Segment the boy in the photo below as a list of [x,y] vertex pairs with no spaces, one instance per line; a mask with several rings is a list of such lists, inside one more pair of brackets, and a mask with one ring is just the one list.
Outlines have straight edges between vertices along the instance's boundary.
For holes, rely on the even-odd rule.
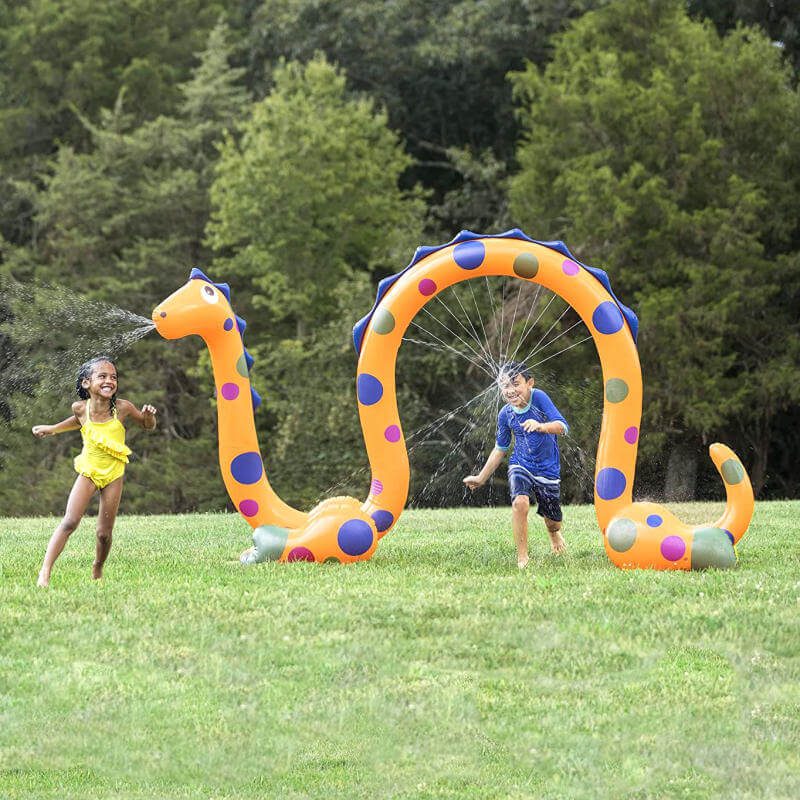
[[507,403],[498,414],[496,445],[479,474],[464,477],[465,485],[473,491],[484,484],[499,466],[510,447],[512,431],[514,435],[514,446],[509,462],[509,485],[512,502],[512,528],[517,549],[518,567],[523,570],[528,564],[527,519],[531,497],[538,502],[537,513],[543,517],[550,537],[553,553],[560,554],[565,551],[565,543],[561,534],[562,514],[560,504],[560,458],[557,440],[557,434],[566,434],[569,430],[566,421],[545,392],[534,388],[534,380],[526,364],[519,362],[510,362],[501,368],[498,384]]

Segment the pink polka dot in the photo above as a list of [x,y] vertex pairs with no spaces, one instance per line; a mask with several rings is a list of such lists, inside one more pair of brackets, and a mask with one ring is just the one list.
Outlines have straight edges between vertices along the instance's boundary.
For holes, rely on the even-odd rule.
[[237,398],[239,394],[239,388],[236,384],[232,383],[224,383],[221,388],[221,393],[223,397],[227,400],[233,400]]
[[247,499],[240,502],[239,509],[242,514],[247,517],[251,517],[258,513],[259,507],[258,503],[255,500]]
[[638,427],[629,427],[624,434],[625,441],[631,444],[637,443],[638,438]]
[[562,271],[567,275],[572,276],[577,275],[580,271],[580,266],[575,262],[567,258],[562,265]]
[[660,550],[664,558],[674,562],[680,560],[686,552],[686,546],[681,537],[674,535],[665,538],[661,543]]
[[384,435],[387,441],[394,443],[400,440],[401,436],[401,432],[399,426],[395,425],[391,425],[385,429]]
[[287,561],[291,562],[300,561],[305,561],[314,562],[315,558],[312,552],[308,549],[302,546],[291,549],[287,557]]
[[418,285],[418,288],[421,294],[425,296],[429,296],[435,293],[437,289],[436,283],[432,280],[427,278],[420,281]]
[[381,481],[375,478],[371,483],[371,493],[376,496],[382,493],[384,489],[384,487]]

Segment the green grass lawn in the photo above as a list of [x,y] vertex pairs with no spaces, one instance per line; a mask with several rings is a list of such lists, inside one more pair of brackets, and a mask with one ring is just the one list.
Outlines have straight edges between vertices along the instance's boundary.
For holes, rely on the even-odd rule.
[[[523,574],[516,569],[508,509],[408,511],[369,562],[355,565],[269,564],[243,569],[235,557],[249,542],[249,528],[235,515],[120,517],[104,581],[90,581],[94,520],[86,519],[55,566],[49,591],[33,585],[55,519],[0,520],[0,798],[500,798],[800,798],[800,502],[759,503],[750,531],[739,547],[740,567],[731,572],[671,573],[617,571],[605,558],[591,506],[566,508],[565,529],[570,554],[561,559],[548,555],[547,537],[538,519],[532,532],[532,564]],[[722,506],[675,506],[686,522],[712,521]]]

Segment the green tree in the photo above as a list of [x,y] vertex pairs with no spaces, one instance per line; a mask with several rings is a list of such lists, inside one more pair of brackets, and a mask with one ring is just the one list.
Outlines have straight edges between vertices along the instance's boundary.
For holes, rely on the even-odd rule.
[[511,180],[510,203],[514,217],[544,237],[564,238],[581,254],[607,268],[621,297],[636,307],[642,320],[640,347],[645,375],[645,427],[665,433],[642,441],[644,453],[689,442],[691,449],[713,436],[732,441],[752,467],[752,477],[758,490],[765,484],[771,447],[784,447],[793,435],[781,421],[800,393],[797,363],[798,252],[800,208],[799,165],[800,98],[775,46],[758,30],[739,28],[722,39],[709,25],[690,21],[681,2],[625,0],[584,16],[559,38],[552,63],[543,72],[532,66],[512,77],[524,132],[518,151],[519,173]]
[[[101,300],[134,310],[148,317],[153,306],[187,279],[190,266],[212,259],[202,242],[209,209],[208,192],[218,151],[214,144],[250,105],[241,84],[242,70],[230,67],[231,48],[225,26],[215,26],[189,80],[178,88],[182,100],[175,116],[162,116],[140,125],[126,111],[124,92],[112,110],[101,111],[99,125],[83,120],[91,136],[92,148],[84,154],[67,145],[61,147],[40,189],[31,184],[25,188],[35,213],[34,244],[29,248],[4,245],[2,270],[27,284],[52,284],[70,287],[86,299]],[[120,360],[121,392],[135,400],[154,403],[162,410],[160,431],[155,437],[138,437],[134,450],[141,456],[126,496],[126,509],[144,511],[221,507],[227,501],[219,478],[209,384],[204,370],[198,367],[198,349],[191,341],[169,345],[152,338],[138,344]],[[32,417],[49,420],[69,408],[68,387],[73,370],[88,353],[78,352],[75,337],[85,326],[77,299],[72,313],[47,312],[48,290],[40,291],[41,303],[32,289],[16,303],[16,320],[24,329],[12,329],[18,351],[5,382],[16,382],[14,371],[41,370],[44,376],[11,398],[14,428],[0,430],[0,448],[15,455],[5,460],[1,499],[6,510],[31,510],[25,488],[37,476],[39,510],[60,511],[69,467],[61,456],[75,444],[66,436],[31,447],[29,428]],[[45,482],[40,479],[44,460],[58,464],[58,476],[48,470]],[[67,364],[69,374],[56,376],[57,387],[47,386],[47,372],[62,371]],[[85,347],[97,347],[104,334],[101,328]]]
[[335,287],[359,271],[396,270],[418,242],[424,205],[420,192],[400,190],[399,179],[411,163],[396,135],[388,129],[386,117],[369,99],[347,97],[344,76],[320,56],[304,66],[292,62],[276,70],[274,91],[254,107],[251,117],[239,127],[239,139],[229,133],[224,141],[211,194],[214,210],[209,228],[209,241],[218,252],[229,255],[223,263],[237,275],[251,279],[256,292],[253,303],[267,309],[274,320],[292,320],[301,339],[312,323],[329,320],[337,309],[331,298]]

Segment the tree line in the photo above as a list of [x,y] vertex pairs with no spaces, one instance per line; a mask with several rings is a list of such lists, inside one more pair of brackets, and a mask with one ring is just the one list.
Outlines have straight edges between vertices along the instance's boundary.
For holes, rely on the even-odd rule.
[[[276,488],[289,502],[307,505],[325,492],[363,494],[369,481],[356,411],[351,326],[371,308],[379,279],[403,269],[418,245],[443,243],[463,228],[490,234],[518,226],[538,240],[563,239],[580,260],[608,271],[616,294],[638,313],[645,394],[637,494],[713,497],[721,490],[703,450],[710,441],[726,441],[742,456],[761,498],[799,495],[800,351],[800,99],[798,89],[800,12],[793,5],[642,0],[469,1],[267,0],[263,2],[33,0],[0,4],[0,277],[15,288],[0,299],[0,514],[60,513],[76,443],[74,435],[33,442],[29,425],[68,413],[69,368],[82,320],[78,297],[145,315],[186,280],[192,265],[233,287],[232,307],[247,320],[246,344],[256,361],[250,377],[265,401],[256,418],[267,469]],[[126,509],[146,513],[223,508],[228,500],[219,479],[210,364],[197,339],[165,344],[153,334],[118,356],[122,395],[162,410],[156,436],[132,435],[135,477],[126,490]],[[461,480],[491,445],[491,404],[480,427],[459,407],[485,385],[478,369],[437,349],[407,345],[398,364],[399,405],[406,433],[428,427],[437,435],[413,451],[414,493],[422,505],[464,502]],[[602,399],[600,368],[591,344],[569,350],[535,371],[572,424],[565,455],[564,490],[569,501],[588,501]],[[537,299],[514,294],[476,299],[489,338],[522,321],[511,308]],[[578,318],[542,307],[542,323],[559,336]],[[48,286],[68,289],[74,301],[44,302]],[[93,311],[102,341],[102,304]]]

